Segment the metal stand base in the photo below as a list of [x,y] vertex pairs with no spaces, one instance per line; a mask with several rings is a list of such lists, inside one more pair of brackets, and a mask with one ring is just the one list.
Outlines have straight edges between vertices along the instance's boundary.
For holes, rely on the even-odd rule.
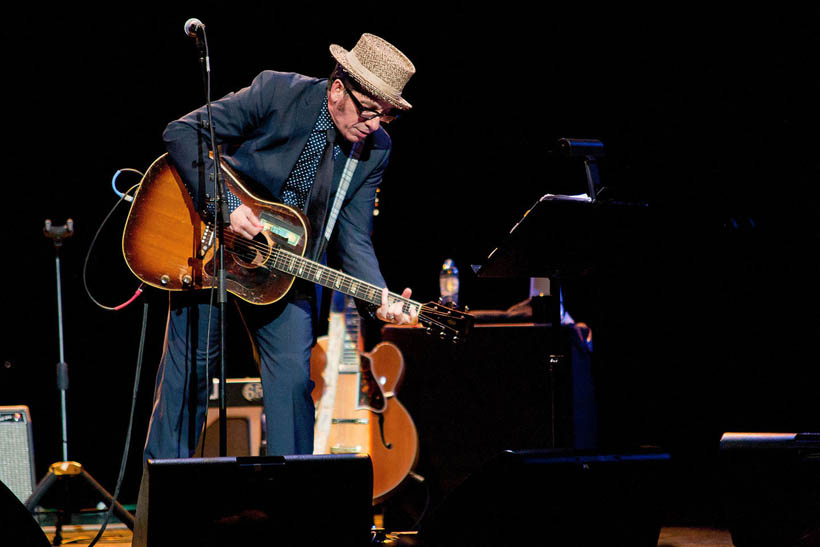
[[[130,530],[134,530],[134,517],[120,504],[89,474],[83,469],[80,463],[72,461],[55,462],[50,466],[47,474],[38,484],[25,503],[26,508],[33,513],[42,497],[55,485],[60,484],[68,491],[71,485],[79,480],[91,487],[109,507],[113,504],[113,511],[117,516]],[[62,545],[62,527],[64,523],[70,523],[68,506],[58,509],[57,517],[56,532],[53,545]]]

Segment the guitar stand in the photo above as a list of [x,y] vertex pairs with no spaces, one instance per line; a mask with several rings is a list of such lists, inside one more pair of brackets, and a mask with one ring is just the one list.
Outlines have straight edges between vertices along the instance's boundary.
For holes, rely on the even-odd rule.
[[63,461],[52,463],[47,474],[37,485],[25,503],[26,509],[33,513],[42,497],[55,485],[59,484],[62,488],[61,497],[62,506],[58,508],[56,530],[53,545],[62,545],[62,525],[70,522],[70,510],[68,502],[71,482],[82,481],[91,487],[110,506],[113,502],[113,509],[122,522],[133,531],[134,525],[134,517],[126,510],[89,474],[83,469],[80,463],[68,460],[66,394],[68,387],[68,372],[64,357],[60,252],[63,240],[73,235],[73,221],[69,218],[64,226],[53,226],[50,220],[45,220],[44,235],[53,240],[55,249],[59,348],[60,360],[57,366],[57,383],[61,398],[62,451]]

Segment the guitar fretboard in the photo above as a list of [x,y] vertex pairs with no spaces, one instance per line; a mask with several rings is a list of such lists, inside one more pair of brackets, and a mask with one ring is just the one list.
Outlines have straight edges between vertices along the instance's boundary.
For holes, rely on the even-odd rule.
[[342,351],[342,365],[353,368],[354,373],[358,371],[359,359],[360,323],[359,316],[355,304],[351,298],[346,298],[344,311],[345,333]]
[[[365,282],[298,255],[278,248],[273,248],[267,264],[277,270],[323,286],[375,305],[380,306],[382,301],[382,288]],[[402,303],[402,311],[409,314],[412,309],[418,315],[422,304],[394,293],[388,293],[388,303],[391,305],[397,302]]]

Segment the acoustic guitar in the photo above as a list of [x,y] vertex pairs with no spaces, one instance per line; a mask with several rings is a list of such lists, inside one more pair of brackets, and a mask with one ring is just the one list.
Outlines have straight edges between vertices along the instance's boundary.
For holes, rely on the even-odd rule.
[[311,377],[315,383],[313,394],[316,411],[314,442],[314,454],[366,453],[370,455],[373,467],[373,504],[381,503],[405,481],[417,463],[419,441],[416,427],[409,413],[395,395],[404,375],[404,359],[398,347],[388,342],[380,342],[369,352],[364,352],[360,326],[360,317],[352,298],[335,293],[329,316],[328,335],[319,338],[311,356]]
[[[214,226],[201,218],[185,185],[165,153],[153,163],[144,176],[134,197],[124,229],[122,244],[125,261],[136,277],[150,286],[173,291],[213,288],[216,283],[215,257],[220,243],[216,237]],[[377,305],[381,304],[382,288],[350,276],[304,257],[310,234],[309,222],[302,212],[284,204],[263,200],[255,196],[228,166],[223,165],[226,187],[261,220],[265,229],[252,241],[226,230],[224,235],[226,283],[226,290],[252,304],[267,304],[275,302],[285,296],[297,278],[313,282],[351,297]],[[389,304],[400,302],[404,313],[416,312],[421,325],[431,333],[457,342],[463,339],[473,324],[473,317],[459,310],[433,302],[422,304],[391,292],[388,296]]]

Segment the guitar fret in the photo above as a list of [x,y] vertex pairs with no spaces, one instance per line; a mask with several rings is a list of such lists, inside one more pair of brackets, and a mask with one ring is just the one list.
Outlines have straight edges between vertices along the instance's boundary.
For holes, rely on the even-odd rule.
[[[381,305],[381,288],[363,282],[345,274],[331,269],[323,265],[315,263],[305,258],[281,249],[273,249],[271,261],[274,269],[297,275],[301,278],[310,280],[328,288],[334,289],[375,305]],[[417,314],[421,305],[412,301],[393,294],[389,293],[388,298],[389,304],[401,303],[402,313],[409,313],[413,309]]]

